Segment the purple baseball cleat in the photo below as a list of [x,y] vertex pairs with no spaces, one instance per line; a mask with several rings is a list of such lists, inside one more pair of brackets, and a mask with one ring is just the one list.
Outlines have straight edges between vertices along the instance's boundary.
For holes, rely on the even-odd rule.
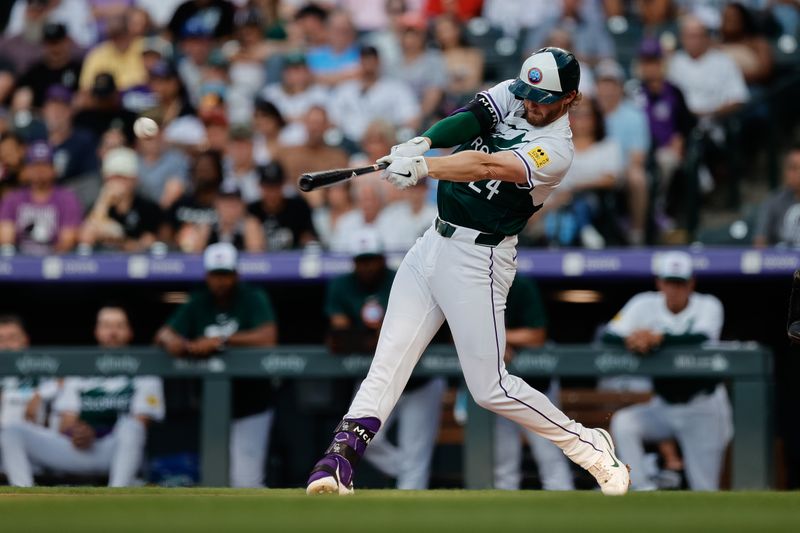
[[334,438],[325,455],[315,466],[312,470],[308,481],[306,491],[308,495],[327,494],[333,494],[346,495],[353,494],[353,484],[354,468],[363,455],[367,446],[380,427],[380,421],[376,418],[369,418],[343,420],[336,429]]

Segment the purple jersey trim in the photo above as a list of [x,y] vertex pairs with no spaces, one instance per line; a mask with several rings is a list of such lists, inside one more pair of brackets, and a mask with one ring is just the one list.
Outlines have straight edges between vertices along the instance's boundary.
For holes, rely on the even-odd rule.
[[528,187],[520,187],[520,184],[516,184],[518,188],[526,188],[531,189],[533,188],[532,177],[532,170],[530,166],[523,156],[515,150],[510,151],[521,160],[525,166],[527,179]]

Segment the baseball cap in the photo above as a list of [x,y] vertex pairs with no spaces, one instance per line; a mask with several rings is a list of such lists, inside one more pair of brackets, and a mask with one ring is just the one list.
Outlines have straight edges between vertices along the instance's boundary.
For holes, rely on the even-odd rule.
[[230,134],[230,139],[234,141],[239,140],[251,140],[253,137],[253,130],[249,125],[245,124],[236,124],[231,127]]
[[638,51],[639,58],[644,59],[660,59],[663,55],[659,40],[653,37],[646,37],[640,44]]
[[291,66],[307,66],[307,60],[305,56],[301,51],[297,51],[287,53],[283,57],[283,67],[285,68]]
[[624,82],[626,77],[623,68],[619,63],[612,59],[604,59],[599,62],[595,68],[595,76],[598,81],[603,80],[603,79],[616,81],[620,83]]
[[236,272],[238,264],[238,251],[232,244],[224,242],[220,242],[208,246],[205,250],[203,256],[203,260],[204,268],[207,273],[216,272]]
[[100,72],[95,78],[91,91],[94,96],[102,98],[107,97],[115,93],[117,89],[116,83],[113,76],[109,73],[105,72]]
[[174,67],[170,62],[164,61],[163,60],[157,62],[150,68],[149,73],[150,77],[159,78],[164,79],[177,77],[177,72]]
[[281,186],[284,182],[284,171],[281,165],[274,161],[258,168],[260,185],[274,185]]
[[67,37],[66,27],[60,23],[51,22],[44,25],[42,29],[42,38],[43,42],[51,43],[58,42]]
[[348,241],[347,249],[354,260],[364,259],[379,256],[383,256],[383,248],[380,236],[374,228],[363,228],[352,233]]
[[673,251],[659,255],[656,273],[659,278],[664,280],[687,281],[691,279],[693,274],[692,258],[688,253],[680,251]]
[[119,147],[108,151],[104,157],[102,163],[102,173],[104,177],[117,176],[122,176],[130,178],[136,178],[138,173],[138,163],[136,151],[126,147]]
[[52,85],[46,90],[45,97],[45,102],[51,101],[62,102],[60,103],[70,104],[72,100],[72,92],[66,87],[64,85],[56,84],[57,85]]
[[26,150],[25,159],[25,164],[53,164],[53,153],[51,148],[47,142],[40,140],[30,144]]

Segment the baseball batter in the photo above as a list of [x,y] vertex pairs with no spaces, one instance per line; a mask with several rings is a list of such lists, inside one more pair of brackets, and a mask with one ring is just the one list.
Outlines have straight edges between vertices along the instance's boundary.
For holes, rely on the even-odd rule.
[[[325,454],[312,470],[307,487],[307,494],[352,494],[354,469],[381,424],[387,420],[424,349],[446,318],[452,333],[467,386],[477,403],[554,442],[569,458],[590,472],[597,480],[604,494],[619,495],[628,491],[629,475],[626,466],[616,457],[610,436],[603,430],[585,428],[558,410],[545,395],[506,371],[503,361],[505,346],[504,314],[506,297],[516,271],[516,237],[562,179],[572,163],[573,151],[567,111],[579,98],[580,67],[573,54],[558,48],[543,48],[524,61],[518,79],[505,81],[477,95],[464,109],[430,127],[423,135],[392,148],[390,155],[378,160],[390,163],[383,176],[399,188],[408,188],[427,175],[440,180],[438,191],[438,218],[407,254],[396,275],[376,352],[368,373]],[[422,157],[430,148],[458,146],[455,154],[444,157]]]

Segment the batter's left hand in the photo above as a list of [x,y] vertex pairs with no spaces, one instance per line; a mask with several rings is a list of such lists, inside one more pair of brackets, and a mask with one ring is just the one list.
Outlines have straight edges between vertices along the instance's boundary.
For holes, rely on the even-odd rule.
[[428,168],[424,157],[420,156],[414,157],[396,157],[392,158],[391,164],[384,170],[382,176],[397,187],[403,189],[413,186],[421,179],[428,175]]

